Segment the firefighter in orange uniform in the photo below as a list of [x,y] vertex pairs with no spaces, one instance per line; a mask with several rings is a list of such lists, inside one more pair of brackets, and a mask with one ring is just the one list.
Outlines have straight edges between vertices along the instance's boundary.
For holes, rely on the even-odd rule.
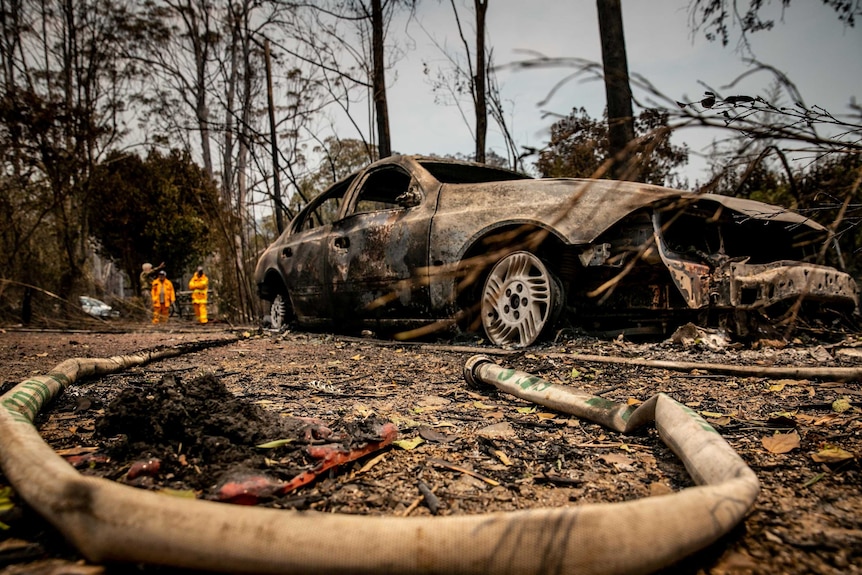
[[166,323],[168,322],[170,306],[175,302],[175,292],[171,281],[167,279],[165,270],[160,270],[157,280],[153,281],[151,293],[154,309],[153,324]]
[[208,279],[203,270],[203,267],[199,266],[189,282],[188,288],[192,291],[191,298],[195,316],[200,324],[206,324],[208,320],[207,315],[207,301]]

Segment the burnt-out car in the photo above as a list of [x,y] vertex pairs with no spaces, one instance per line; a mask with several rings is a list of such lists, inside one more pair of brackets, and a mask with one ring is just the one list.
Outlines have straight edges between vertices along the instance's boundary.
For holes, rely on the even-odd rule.
[[[481,325],[491,343],[513,347],[529,346],[561,320],[586,328],[640,332],[668,330],[683,321],[711,322],[753,314],[772,320],[782,313],[819,312],[822,307],[853,314],[858,304],[854,278],[839,269],[840,255],[827,229],[808,218],[779,207],[744,199],[695,193],[630,182],[578,179],[534,179],[509,171],[482,165],[414,156],[393,156],[375,163],[337,183],[308,203],[260,257],[254,277],[260,297],[268,303],[272,326],[279,328],[294,320],[301,327],[367,328],[412,337],[455,324],[476,330]],[[839,257],[824,266],[824,253]]]

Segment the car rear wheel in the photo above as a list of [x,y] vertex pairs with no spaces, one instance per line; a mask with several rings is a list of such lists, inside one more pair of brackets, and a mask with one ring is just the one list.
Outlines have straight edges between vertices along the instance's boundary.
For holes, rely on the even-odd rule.
[[482,291],[481,304],[482,323],[486,334],[491,342],[498,346],[525,347],[534,343],[546,328],[556,321],[562,306],[562,288],[560,282],[538,257],[528,252],[520,251],[506,256],[494,265],[487,277]]
[[280,331],[286,329],[291,317],[290,305],[286,297],[283,293],[278,293],[271,302],[270,311],[271,328]]

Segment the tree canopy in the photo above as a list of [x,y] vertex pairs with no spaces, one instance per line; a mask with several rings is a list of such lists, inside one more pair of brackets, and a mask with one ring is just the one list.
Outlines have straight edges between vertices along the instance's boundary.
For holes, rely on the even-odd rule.
[[[549,146],[540,152],[536,166],[542,177],[587,177],[608,176],[605,164],[610,154],[607,121],[591,118],[584,108],[576,108],[567,116],[552,124]],[[627,179],[662,185],[673,184],[676,180],[676,169],[686,164],[688,157],[687,147],[672,144],[670,140],[671,133],[667,128],[667,113],[659,110],[645,109],[637,117],[635,123],[636,138],[632,164],[638,172],[629,174]]]
[[144,160],[133,154],[113,153],[96,168],[92,180],[88,205],[92,226],[91,231],[101,254],[118,263],[128,275],[136,281],[142,262],[165,262],[170,277],[177,276],[197,265],[212,251],[214,223],[218,221],[218,188],[201,167],[193,163],[188,153],[174,150],[165,155],[152,150]]

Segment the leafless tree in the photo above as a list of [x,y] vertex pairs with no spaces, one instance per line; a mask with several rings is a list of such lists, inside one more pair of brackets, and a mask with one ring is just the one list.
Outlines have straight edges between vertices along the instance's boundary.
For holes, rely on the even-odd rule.
[[360,136],[364,133],[349,107],[357,101],[354,94],[357,89],[369,93],[369,116],[374,122],[373,134],[376,138],[376,151],[369,155],[369,159],[391,155],[392,150],[386,84],[386,71],[392,60],[397,57],[397,49],[386,38],[395,10],[412,8],[417,0],[321,0],[320,2],[296,3],[309,14],[308,25],[296,29],[294,38],[301,39],[307,60],[316,65],[326,78],[326,85],[335,102],[354,124]]
[[384,19],[383,8],[381,0],[371,0],[371,8],[370,13],[363,2],[358,3],[365,15],[371,20],[372,38],[371,44],[372,58],[372,88],[378,137],[378,153],[380,158],[390,156],[392,152],[391,138],[386,90],[384,55]]
[[152,33],[142,34],[132,53],[139,63],[141,71],[148,80],[144,96],[145,112],[141,119],[142,126],[148,134],[154,134],[157,142],[167,138],[184,143],[184,149],[198,149],[205,170],[211,177],[215,177],[211,138],[214,122],[210,102],[216,73],[215,66],[218,43],[223,39],[220,19],[222,15],[215,4],[206,0],[165,0],[142,4],[137,16],[142,27],[149,26]]
[[[200,156],[207,172],[220,178],[225,221],[221,222],[223,279],[235,295],[233,308],[239,316],[252,317],[256,301],[250,278],[257,252],[250,241],[256,227],[252,214],[262,192],[280,215],[283,211],[282,177],[295,181],[292,175],[301,131],[316,107],[313,72],[293,55],[290,39],[299,7],[284,2],[243,0],[237,1],[167,0],[144,4],[139,19],[151,22],[158,33],[148,35],[134,54],[150,74],[147,124],[155,142],[181,140],[185,148]],[[273,122],[265,128],[262,119],[270,116]],[[266,58],[266,45],[272,45],[271,58]],[[269,81],[263,71],[272,63]]]
[[487,0],[474,0],[474,8],[476,19],[476,72],[474,78],[475,85],[474,94],[476,122],[476,151],[475,158],[477,162],[485,162],[486,139],[487,133],[487,81],[485,41],[486,37],[485,28],[486,15],[488,6]]
[[[493,50],[487,47],[486,17],[489,6],[488,0],[473,0],[474,34],[471,42],[462,13],[462,8],[453,0],[449,0],[455,22],[458,40],[462,47],[461,52],[451,50],[442,42],[436,39],[430,31],[424,30],[448,63],[443,67],[434,69],[430,63],[425,62],[425,73],[429,77],[432,89],[442,101],[457,106],[465,124],[472,128],[475,149],[473,159],[479,162],[485,162],[487,158],[487,133],[489,116],[501,131],[507,150],[509,164],[515,168],[519,162],[517,146],[508,128],[505,108],[498,85],[493,59]],[[472,123],[468,111],[462,108],[462,99],[468,99],[472,105]]]

